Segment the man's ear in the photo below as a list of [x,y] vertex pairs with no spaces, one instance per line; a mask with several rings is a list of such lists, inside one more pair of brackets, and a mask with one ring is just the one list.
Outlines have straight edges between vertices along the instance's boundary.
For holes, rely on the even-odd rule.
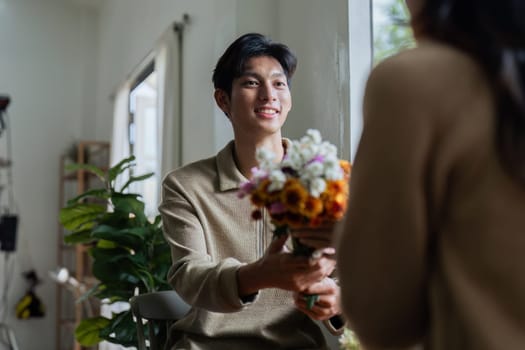
[[224,90],[220,89],[216,89],[214,93],[214,96],[216,103],[221,110],[229,117],[230,103],[230,99],[228,95]]

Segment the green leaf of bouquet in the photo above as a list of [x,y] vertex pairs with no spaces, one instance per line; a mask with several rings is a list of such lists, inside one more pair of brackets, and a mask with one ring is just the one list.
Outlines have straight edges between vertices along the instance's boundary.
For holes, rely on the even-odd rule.
[[98,218],[102,214],[106,211],[106,207],[99,204],[91,203],[79,203],[74,205],[65,207],[60,210],[59,217],[60,223],[67,229],[72,231],[76,231],[86,229],[88,225],[92,225],[94,220]]
[[306,245],[301,243],[301,242],[298,238],[292,237],[293,253],[294,255],[299,256],[303,256],[310,257],[313,253],[315,250],[315,248]]
[[105,328],[110,324],[110,320],[101,316],[90,318],[81,320],[81,321],[75,330],[75,337],[80,344],[84,346],[93,346],[97,344],[103,340],[99,335],[101,330]]
[[91,164],[86,164],[72,163],[74,164],[69,164],[65,166],[66,171],[70,171],[85,170],[94,174],[103,182],[107,181],[106,180],[104,171],[99,168],[98,167]]
[[286,235],[289,234],[289,227],[286,225],[278,225],[275,227],[274,234],[274,235],[278,237],[282,235]]

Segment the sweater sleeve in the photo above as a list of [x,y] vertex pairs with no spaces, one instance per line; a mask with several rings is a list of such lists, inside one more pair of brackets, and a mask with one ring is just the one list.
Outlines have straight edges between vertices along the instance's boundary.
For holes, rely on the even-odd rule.
[[163,183],[162,196],[162,201],[159,207],[163,222],[164,235],[171,248],[172,266],[168,274],[168,281],[184,300],[194,307],[206,309],[215,312],[238,312],[255,300],[241,300],[238,294],[237,281],[237,272],[242,263],[233,258],[228,258],[218,261],[213,261],[208,249],[203,226],[200,221],[190,196],[185,192],[184,187],[173,177],[166,177]]

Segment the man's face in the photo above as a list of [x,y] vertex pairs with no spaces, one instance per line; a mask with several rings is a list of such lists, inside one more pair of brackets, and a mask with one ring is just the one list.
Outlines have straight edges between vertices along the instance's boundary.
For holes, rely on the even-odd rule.
[[271,134],[279,131],[284,123],[291,108],[291,96],[286,76],[279,62],[274,58],[267,56],[258,56],[250,59],[246,62],[243,74],[239,77],[233,80],[230,99],[223,91],[220,91],[221,98],[216,98],[220,108],[225,112],[232,123],[235,132],[254,136]]

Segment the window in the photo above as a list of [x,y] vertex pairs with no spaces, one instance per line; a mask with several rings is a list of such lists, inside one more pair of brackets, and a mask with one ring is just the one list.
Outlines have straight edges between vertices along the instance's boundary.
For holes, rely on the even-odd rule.
[[409,13],[404,0],[373,0],[373,7],[372,11],[373,23],[373,55],[375,64],[405,48],[410,48],[415,46],[413,35],[409,22]]
[[409,14],[404,0],[380,0],[354,1],[348,0],[349,30],[350,89],[350,158],[353,162],[362,131],[362,102],[367,78],[371,68],[380,61],[406,48],[414,47],[415,43],[409,23]]
[[143,181],[136,182],[131,185],[130,192],[141,194],[145,205],[145,213],[150,217],[155,216],[157,212],[159,187],[158,165],[160,161],[158,151],[158,144],[157,129],[159,114],[157,110],[157,72],[156,74],[154,63],[152,61],[137,78],[131,88],[129,98],[129,133],[130,153],[136,157],[136,166],[131,169],[131,176],[139,176],[148,173],[155,173],[155,175]]

